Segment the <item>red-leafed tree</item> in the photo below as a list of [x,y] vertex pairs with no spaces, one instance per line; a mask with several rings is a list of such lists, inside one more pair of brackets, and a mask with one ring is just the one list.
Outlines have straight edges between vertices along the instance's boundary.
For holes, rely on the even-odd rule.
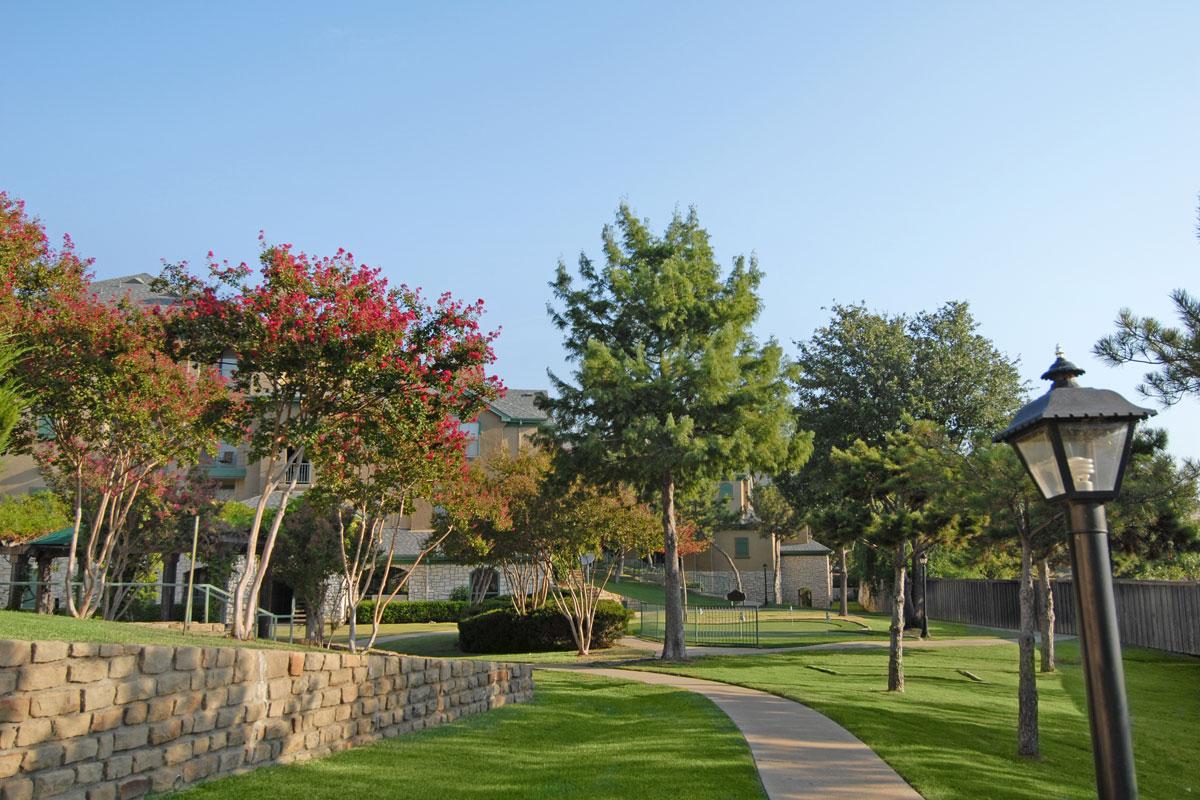
[[[413,570],[394,576],[398,518],[412,513],[418,499],[440,505],[459,505],[466,481],[465,437],[459,426],[460,415],[473,420],[490,392],[478,364],[468,364],[456,380],[438,390],[399,393],[357,415],[341,418],[320,433],[312,449],[322,469],[320,485],[313,491],[324,505],[334,507],[341,539],[343,576],[350,610],[350,650],[358,650],[357,608],[369,587],[376,587],[368,649],[373,645],[386,609],[406,584]],[[440,547],[459,527],[449,523],[423,541],[411,568]]]
[[216,427],[226,396],[222,379],[211,369],[197,369],[176,362],[163,352],[164,337],[159,316],[134,307],[105,305],[87,293],[49,299],[38,308],[24,308],[20,329],[28,354],[20,366],[20,379],[31,391],[31,406],[24,433],[43,471],[59,486],[75,486],[75,519],[68,561],[68,582],[80,565],[82,586],[78,595],[68,591],[68,605],[73,615],[86,619],[103,604],[105,589],[124,544],[133,509],[143,491],[157,483],[161,472],[184,468],[216,445]]
[[[75,515],[67,581],[74,580],[77,560],[81,567],[82,590],[67,592],[70,611],[81,618],[92,615],[102,603],[116,555],[123,547],[130,515],[142,492],[165,470],[175,470],[194,460],[214,441],[214,426],[226,392],[216,373],[176,363],[164,351],[165,333],[158,313],[124,304],[104,305],[88,290],[88,263],[77,256],[68,237],[59,248],[52,247],[40,222],[28,216],[22,203],[0,193],[0,308],[23,353],[14,370],[27,396],[28,408],[18,432],[17,445],[33,452],[53,483],[74,488]],[[86,529],[82,531],[85,490],[88,495]]]
[[[264,481],[247,541],[245,568],[235,591],[233,634],[242,640],[253,636],[258,597],[287,506],[299,480],[299,466],[329,432],[350,430],[369,412],[393,402],[410,403],[419,395],[435,395],[447,405],[463,401],[470,391],[493,391],[499,384],[482,373],[490,358],[490,336],[479,330],[482,301],[468,305],[444,295],[432,304],[408,287],[390,288],[378,269],[361,265],[344,249],[328,257],[308,256],[286,245],[264,247],[258,274],[245,265],[209,260],[209,278],[192,277],[184,264],[166,269],[163,285],[182,297],[171,328],[180,355],[201,363],[237,360],[230,383],[241,399],[236,417],[241,434],[248,440],[251,458],[265,462]],[[264,513],[276,492],[279,506],[263,538]]]
[[64,236],[61,246],[56,248],[50,242],[41,222],[27,213],[24,202],[0,190],[0,319],[14,325],[23,309],[39,307],[52,298],[64,295],[78,296],[84,293],[90,261],[78,258],[70,236]]

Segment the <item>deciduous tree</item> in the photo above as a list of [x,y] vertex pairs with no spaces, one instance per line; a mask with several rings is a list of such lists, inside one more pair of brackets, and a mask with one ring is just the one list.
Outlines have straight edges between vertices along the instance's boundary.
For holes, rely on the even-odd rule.
[[[115,556],[121,552],[133,508],[143,490],[157,486],[163,472],[183,468],[216,446],[216,425],[225,406],[225,388],[215,371],[177,363],[163,351],[164,337],[159,315],[126,305],[105,305],[88,293],[78,296],[59,295],[22,315],[22,334],[31,355],[22,362],[21,380],[31,389],[32,402],[24,431],[24,441],[32,447],[42,469],[59,486],[75,485],[76,511],[68,563],[68,582],[73,578],[78,563],[82,568],[80,593],[68,592],[68,607],[75,616],[90,617],[101,605]],[[81,537],[86,493],[90,498],[86,533]]]
[[[845,502],[831,479],[835,472],[829,468],[831,448],[847,449],[856,439],[876,447],[901,426],[905,416],[939,425],[952,445],[965,450],[973,438],[1002,429],[1021,402],[1023,388],[1016,365],[980,332],[966,302],[948,302],[934,311],[892,315],[873,311],[861,304],[833,305],[830,321],[805,341],[798,342],[797,416],[801,427],[814,431],[814,455],[800,471],[778,477],[776,481],[796,508],[806,515],[815,535],[844,554],[853,543],[854,509],[843,509]],[[835,525],[828,537],[822,525]]]
[[590,651],[597,604],[616,566],[615,559],[602,559],[603,553],[639,547],[659,527],[654,513],[627,488],[614,490],[589,486],[581,481],[577,481],[564,492],[552,494],[548,497],[553,503],[554,513],[543,519],[552,528],[545,533],[555,577],[550,589],[555,606],[571,625],[572,635],[580,655],[587,655]]
[[[286,510],[299,478],[297,467],[310,454],[322,433],[397,397],[460,395],[468,390],[463,378],[471,373],[473,386],[490,391],[495,383],[481,371],[490,358],[490,335],[478,330],[483,301],[467,305],[445,294],[428,304],[417,289],[390,288],[378,270],[357,263],[351,253],[340,249],[332,256],[314,258],[285,245],[263,246],[259,277],[247,265],[209,260],[209,279],[190,276],[184,264],[167,269],[162,283],[181,297],[178,313],[173,316],[173,337],[181,355],[209,365],[223,358],[237,361],[230,383],[241,399],[236,427],[248,439],[251,458],[265,462],[265,478],[247,543],[245,568],[234,595],[234,634],[243,639],[253,635],[257,600]],[[279,509],[260,544],[264,513],[277,491]]]
[[795,535],[801,526],[801,520],[794,508],[775,484],[761,481],[755,485],[752,491],[753,527],[769,541],[772,556],[773,584],[770,591],[774,604],[778,605],[782,604],[781,573],[781,543],[784,538]]

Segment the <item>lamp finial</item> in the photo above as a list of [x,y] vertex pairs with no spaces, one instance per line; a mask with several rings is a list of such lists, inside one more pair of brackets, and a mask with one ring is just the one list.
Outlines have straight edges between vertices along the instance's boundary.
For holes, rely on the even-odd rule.
[[1061,344],[1056,347],[1056,360],[1045,373],[1041,375],[1041,379],[1053,381],[1053,387],[1069,387],[1078,385],[1076,379],[1086,371],[1078,367],[1071,362],[1065,359]]

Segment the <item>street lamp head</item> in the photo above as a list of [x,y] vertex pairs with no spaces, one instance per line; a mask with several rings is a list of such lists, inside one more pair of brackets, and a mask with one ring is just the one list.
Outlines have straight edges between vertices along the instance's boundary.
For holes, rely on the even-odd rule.
[[1132,432],[1136,422],[1155,414],[1154,410],[1133,405],[1115,391],[1078,386],[1076,378],[1085,372],[1065,359],[1060,349],[1054,364],[1040,377],[1053,383],[1048,392],[1020,409],[1007,429],[993,439],[1012,444],[1044,497],[1048,500],[1103,502],[1116,498],[1132,445]]

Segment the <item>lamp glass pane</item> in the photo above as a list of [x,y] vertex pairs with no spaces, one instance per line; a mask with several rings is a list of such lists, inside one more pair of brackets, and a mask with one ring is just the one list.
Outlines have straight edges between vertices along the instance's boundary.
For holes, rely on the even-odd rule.
[[1049,500],[1065,493],[1065,487],[1058,466],[1048,428],[1042,426],[1014,440],[1014,444],[1022,456],[1030,473],[1044,497]]
[[1082,422],[1059,423],[1059,430],[1075,490],[1080,491],[1099,491],[1110,492],[1114,489],[1129,430],[1129,422]]

